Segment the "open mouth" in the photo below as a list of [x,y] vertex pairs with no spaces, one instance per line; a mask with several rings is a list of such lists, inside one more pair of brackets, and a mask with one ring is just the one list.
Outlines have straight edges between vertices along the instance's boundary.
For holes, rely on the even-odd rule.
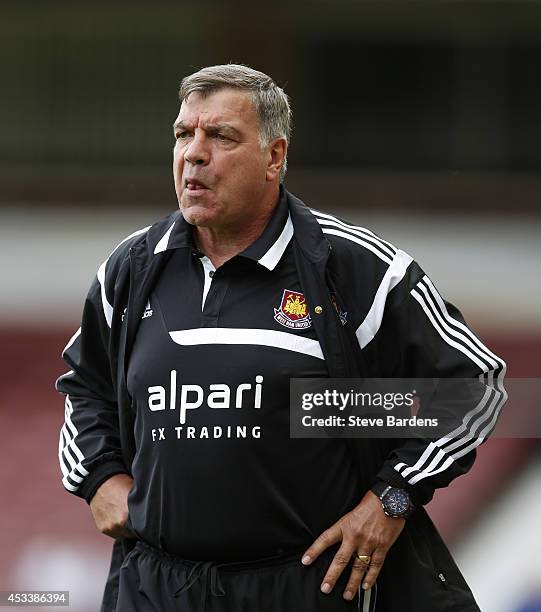
[[196,179],[188,178],[185,181],[185,188],[189,191],[198,191],[207,190],[208,188],[204,183]]

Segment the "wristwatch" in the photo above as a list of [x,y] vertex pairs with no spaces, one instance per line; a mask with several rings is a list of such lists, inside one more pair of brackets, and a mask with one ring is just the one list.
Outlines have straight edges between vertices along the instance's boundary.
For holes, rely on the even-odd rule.
[[394,487],[383,481],[378,481],[370,490],[380,498],[383,510],[387,516],[395,518],[406,518],[411,515],[415,508],[406,489]]

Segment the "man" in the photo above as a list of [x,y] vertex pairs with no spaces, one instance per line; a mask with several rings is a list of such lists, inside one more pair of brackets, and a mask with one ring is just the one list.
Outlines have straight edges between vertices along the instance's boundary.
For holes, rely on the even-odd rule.
[[457,310],[444,302],[429,279],[409,256],[368,231],[306,207],[283,187],[292,119],[287,96],[268,76],[241,65],[207,67],[185,78],[180,86],[180,112],[174,124],[173,174],[180,210],[124,240],[100,267],[85,304],[82,325],[62,354],[72,370],[58,379],[56,388],[66,396],[66,421],[61,433],[59,454],[65,488],[88,501],[99,531],[116,539],[102,610],[276,610],[479,611],[472,594],[423,508],[435,490],[471,468],[481,436],[472,439],[471,418],[458,433],[438,440],[301,440],[289,438],[288,407],[290,377],[480,377],[490,381],[491,402],[476,409],[488,421],[501,407],[501,394],[492,381],[500,381],[506,366],[470,332]]

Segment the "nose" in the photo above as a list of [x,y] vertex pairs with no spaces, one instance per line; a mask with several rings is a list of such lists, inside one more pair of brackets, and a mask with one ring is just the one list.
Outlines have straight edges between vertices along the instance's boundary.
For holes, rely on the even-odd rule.
[[184,158],[186,162],[195,165],[206,165],[209,161],[209,152],[206,143],[205,135],[201,134],[201,130],[196,129],[193,137],[190,143],[187,147],[184,153]]

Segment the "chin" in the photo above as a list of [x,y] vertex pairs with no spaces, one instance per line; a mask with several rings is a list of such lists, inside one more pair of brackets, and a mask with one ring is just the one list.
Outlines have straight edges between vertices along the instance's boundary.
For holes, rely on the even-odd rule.
[[181,196],[180,201],[180,208],[186,221],[192,225],[203,227],[210,227],[217,224],[223,216],[223,211],[221,206],[213,199],[209,201],[206,197],[202,198],[198,197],[191,197],[184,191]]
[[181,205],[181,211],[186,221],[191,225],[204,227],[205,226],[212,225],[215,216],[211,211],[200,206],[195,206],[193,205],[188,207]]

